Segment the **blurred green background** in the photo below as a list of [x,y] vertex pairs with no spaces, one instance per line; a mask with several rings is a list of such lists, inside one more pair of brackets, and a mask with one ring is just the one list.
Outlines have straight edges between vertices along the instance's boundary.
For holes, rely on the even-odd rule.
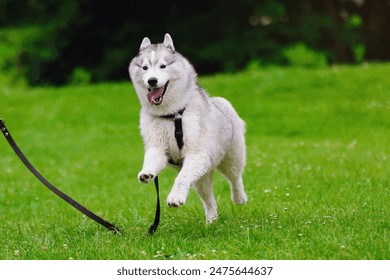
[[310,67],[319,67],[330,64],[349,63],[360,63],[364,61],[390,61],[390,2],[386,0],[337,0],[321,1],[299,0],[294,1],[280,0],[251,0],[229,1],[220,0],[198,1],[179,0],[169,1],[71,0],[0,0],[0,69],[2,77],[6,76],[8,82],[15,83],[22,81],[30,85],[49,85],[78,84],[106,81],[119,81],[128,79],[127,68],[130,60],[137,52],[143,36],[149,36],[153,42],[161,42],[166,31],[171,34],[178,50],[190,59],[200,74],[238,71],[254,63],[262,65],[296,65]]
[[[336,0],[320,1],[298,0],[185,1],[19,0],[0,0],[0,113],[24,153],[48,180],[75,199],[122,229],[123,235],[113,235],[72,209],[44,188],[21,164],[4,139],[0,141],[0,259],[390,259],[389,224],[390,125],[390,63],[380,63],[390,60],[390,0]],[[201,203],[193,191],[184,207],[177,209],[162,208],[162,223],[154,238],[144,238],[154,215],[155,192],[153,186],[141,186],[136,177],[142,165],[143,149],[138,127],[140,105],[127,73],[129,61],[137,54],[142,38],[147,35],[154,42],[161,42],[166,31],[172,35],[177,50],[190,59],[201,76],[200,83],[212,96],[222,96],[230,101],[247,124],[246,136],[248,155],[244,178],[249,201],[244,208],[231,205],[228,183],[217,174],[214,182],[220,217],[213,225],[206,227]],[[160,177],[162,202],[166,199],[176,173],[168,169]]]

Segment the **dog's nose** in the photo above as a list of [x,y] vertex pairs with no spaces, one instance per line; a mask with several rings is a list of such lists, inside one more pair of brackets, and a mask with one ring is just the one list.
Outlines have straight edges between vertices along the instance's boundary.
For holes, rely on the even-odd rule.
[[152,77],[148,79],[148,84],[151,86],[156,86],[158,81],[157,78],[153,77]]

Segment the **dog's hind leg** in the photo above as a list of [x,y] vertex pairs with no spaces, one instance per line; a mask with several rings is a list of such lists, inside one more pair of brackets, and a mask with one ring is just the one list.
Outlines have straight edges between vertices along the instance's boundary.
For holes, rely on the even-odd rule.
[[231,191],[231,197],[232,201],[236,204],[241,205],[245,204],[247,201],[247,197],[245,192],[241,174],[237,174],[234,171],[222,168],[220,168],[220,170],[225,177],[229,180]]
[[196,191],[200,197],[203,203],[204,208],[206,217],[206,223],[209,224],[216,220],[218,216],[217,209],[217,204],[214,197],[212,190],[213,171],[205,175],[200,179],[196,182],[195,181],[194,186]]
[[237,144],[230,149],[223,160],[218,168],[222,173],[229,181],[231,190],[231,198],[234,203],[240,205],[247,203],[247,197],[245,192],[242,178],[242,174],[244,169],[246,154],[244,140],[240,138]]

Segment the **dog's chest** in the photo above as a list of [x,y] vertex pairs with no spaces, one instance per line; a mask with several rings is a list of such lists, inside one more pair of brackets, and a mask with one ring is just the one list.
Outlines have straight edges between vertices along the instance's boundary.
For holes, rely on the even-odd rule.
[[[144,136],[144,140],[147,147],[154,146],[164,150],[170,164],[181,165],[183,157],[182,151],[185,148],[179,149],[177,141],[175,137],[175,124],[174,119],[155,118],[150,122],[146,121],[141,123],[141,131],[143,131]],[[187,128],[183,127],[183,133],[186,134],[186,129]],[[183,142],[185,139],[185,134],[183,137]]]
[[[168,123],[169,124],[165,126],[165,148],[167,157],[170,164],[179,165],[181,165],[183,160],[183,154],[182,150],[184,149],[179,149],[178,143],[176,138],[175,135],[175,128],[174,121],[169,119]],[[184,140],[184,135],[183,138]]]

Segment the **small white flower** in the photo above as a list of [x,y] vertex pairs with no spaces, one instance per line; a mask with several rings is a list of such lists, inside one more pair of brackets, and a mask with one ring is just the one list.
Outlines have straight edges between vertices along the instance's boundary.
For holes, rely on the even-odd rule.
[[157,251],[156,253],[157,254],[152,257],[154,258],[158,258],[163,256],[162,252],[161,251]]

